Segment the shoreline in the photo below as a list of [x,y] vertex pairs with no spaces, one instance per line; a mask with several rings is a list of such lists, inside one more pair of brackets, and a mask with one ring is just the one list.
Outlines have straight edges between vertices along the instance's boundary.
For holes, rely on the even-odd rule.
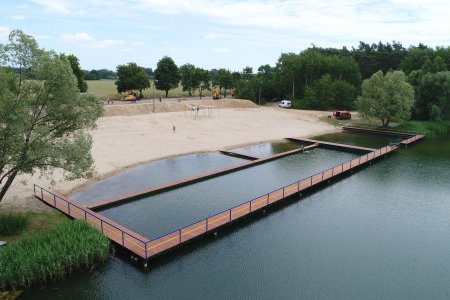
[[[256,108],[222,108],[218,114],[211,117],[201,117],[194,119],[183,112],[169,112],[153,114],[146,114],[103,117],[99,120],[97,129],[92,131],[93,145],[91,151],[97,173],[92,178],[73,181],[65,181],[61,170],[54,171],[50,180],[41,178],[39,174],[18,176],[6,196],[0,204],[0,211],[47,211],[52,210],[32,197],[33,183],[43,185],[62,195],[69,197],[85,188],[91,184],[133,168],[156,161],[185,155],[214,152],[257,144],[283,140],[288,137],[307,137],[339,131],[337,127],[321,122],[319,118],[328,115],[328,112],[294,110],[281,109],[276,107],[258,107]],[[172,127],[176,124],[176,133],[172,133]],[[25,180],[27,185],[19,184]]]

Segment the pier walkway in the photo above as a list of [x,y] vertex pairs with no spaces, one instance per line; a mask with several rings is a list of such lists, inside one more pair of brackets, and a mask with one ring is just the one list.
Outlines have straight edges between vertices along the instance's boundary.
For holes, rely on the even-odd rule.
[[[49,191],[34,184],[34,196],[50,206],[55,208],[73,218],[86,220],[114,242],[122,246],[143,260],[146,264],[148,260],[206,234],[215,232],[221,227],[229,225],[236,221],[292,196],[322,184],[362,166],[366,165],[379,158],[384,157],[399,148],[394,145],[390,145],[374,150],[344,163],[291,183],[278,189],[203,219],[184,227],[150,240],[106,218],[86,207]],[[288,155],[295,151],[303,151],[303,149],[297,149],[270,157],[265,159],[274,159],[278,156]],[[336,144],[318,142],[310,146],[318,147],[321,143],[327,147],[330,146],[335,147]],[[424,137],[412,136],[404,141],[411,143]],[[349,149],[364,151],[360,147],[348,146]],[[264,159],[248,163],[251,164]]]

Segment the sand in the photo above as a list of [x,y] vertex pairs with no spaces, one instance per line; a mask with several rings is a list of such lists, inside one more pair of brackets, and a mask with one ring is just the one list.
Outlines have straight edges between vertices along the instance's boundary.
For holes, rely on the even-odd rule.
[[[65,181],[60,170],[53,171],[52,178],[56,181],[54,185],[50,185],[50,181],[37,175],[19,175],[0,204],[0,210],[25,211],[49,211],[50,209],[32,196],[33,188],[33,183],[46,187],[63,195],[68,196],[93,182],[120,172],[128,168],[164,158],[191,153],[214,151],[234,148],[239,146],[283,139],[287,137],[307,137],[337,130],[334,126],[320,122],[318,117],[330,115],[326,112],[294,110],[275,107],[258,107],[252,104],[239,106],[248,108],[215,108],[210,110],[202,109],[198,112],[198,116],[191,110],[180,110],[173,112],[150,113],[146,109],[144,114],[131,105],[118,116],[118,109],[114,107],[114,112],[108,114],[108,107],[105,116],[98,121],[98,127],[91,132],[93,139],[92,153],[95,163],[97,175],[89,180]],[[161,107],[159,111],[169,110]],[[175,133],[172,126],[176,128]]]

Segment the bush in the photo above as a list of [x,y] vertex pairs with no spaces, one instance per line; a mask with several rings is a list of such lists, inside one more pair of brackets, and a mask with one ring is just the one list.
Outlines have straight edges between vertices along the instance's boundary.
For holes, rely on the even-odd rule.
[[20,214],[3,214],[5,215],[0,215],[0,235],[5,236],[9,236],[14,235],[20,232],[26,227],[27,223],[27,219],[24,215]]
[[31,236],[27,236],[18,242],[0,249],[0,264],[1,268],[0,277],[0,289],[26,287],[38,282],[43,283],[47,281],[59,279],[77,269],[90,266],[96,262],[107,260],[110,241],[103,235],[84,221],[77,220],[67,222],[48,231]]
[[408,121],[400,124],[396,127],[396,129],[409,131],[418,132],[425,135],[432,136],[446,134],[450,132],[450,121],[442,121],[438,122],[426,121]]

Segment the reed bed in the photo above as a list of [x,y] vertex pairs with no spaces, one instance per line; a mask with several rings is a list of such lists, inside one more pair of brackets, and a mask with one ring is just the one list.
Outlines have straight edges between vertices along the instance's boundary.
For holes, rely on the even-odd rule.
[[89,267],[98,262],[104,262],[108,257],[110,241],[103,235],[84,221],[80,220],[69,221],[54,228],[46,232],[27,236],[17,242],[0,249],[0,289],[5,289],[10,288],[14,289],[27,287],[35,283],[43,283],[60,279],[76,270]]
[[28,221],[26,216],[22,214],[16,214],[10,213],[8,214],[0,214],[0,236],[11,236],[16,234],[24,230],[26,226]]

